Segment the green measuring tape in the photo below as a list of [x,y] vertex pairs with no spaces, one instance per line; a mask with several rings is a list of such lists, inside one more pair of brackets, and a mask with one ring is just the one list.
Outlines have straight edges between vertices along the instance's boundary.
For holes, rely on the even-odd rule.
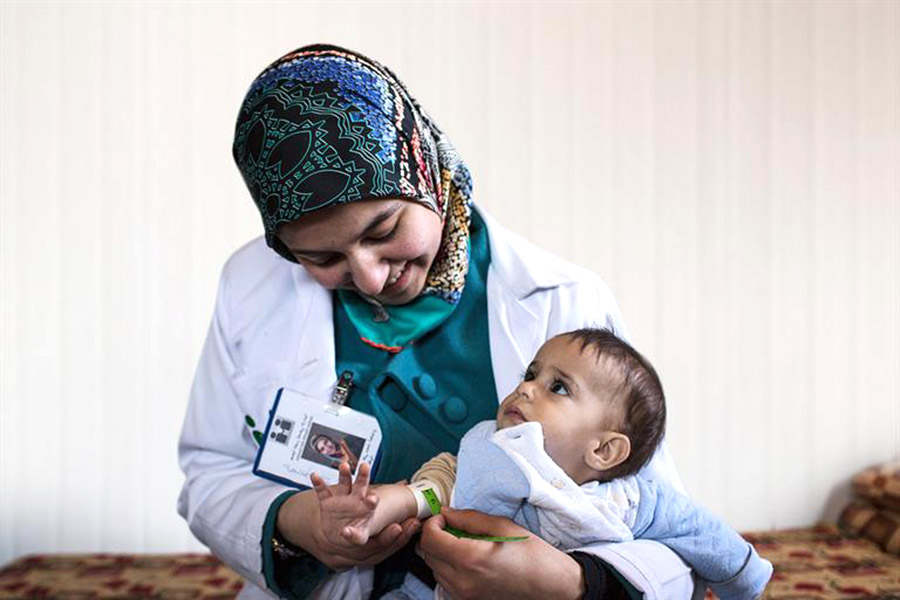
[[[509,542],[526,540],[530,536],[493,536],[470,533],[454,527],[448,526],[444,530],[458,538],[463,538],[494,542]],[[433,516],[441,513],[441,504],[436,494],[432,488],[424,488],[422,493]]]

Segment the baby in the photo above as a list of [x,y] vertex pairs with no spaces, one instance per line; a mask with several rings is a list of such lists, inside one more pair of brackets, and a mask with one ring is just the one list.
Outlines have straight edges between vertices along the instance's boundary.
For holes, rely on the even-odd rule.
[[562,550],[573,550],[599,542],[627,541],[638,538],[660,541],[681,556],[721,598],[758,598],[772,574],[771,564],[759,557],[752,546],[718,518],[666,484],[643,477],[638,471],[650,460],[664,434],[666,409],[663,391],[655,370],[637,351],[606,329],[583,329],[553,337],[542,346],[524,374],[522,382],[501,402],[496,421],[485,421],[472,428],[461,441],[452,492],[437,478],[415,481],[413,485],[397,484],[368,487],[369,466],[361,463],[355,484],[351,484],[349,466],[342,465],[339,485],[329,488],[315,475],[313,482],[319,499],[323,533],[346,544],[363,544],[390,523],[430,515],[421,490],[431,488],[443,502],[456,508],[477,510],[511,519]]

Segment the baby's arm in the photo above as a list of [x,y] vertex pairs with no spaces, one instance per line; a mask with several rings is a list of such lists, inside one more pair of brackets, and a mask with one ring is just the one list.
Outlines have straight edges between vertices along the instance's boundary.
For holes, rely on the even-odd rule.
[[350,466],[346,461],[339,466],[339,482],[329,488],[318,474],[312,474],[311,478],[319,503],[322,534],[331,542],[340,545],[364,545],[370,537],[375,535],[391,523],[399,523],[418,514],[415,494],[404,484],[369,485],[370,467],[366,462],[360,463],[356,481],[352,481]]
[[633,532],[635,538],[652,539],[667,545],[693,568],[723,600],[756,598],[761,595],[772,574],[772,565],[759,556],[751,545],[721,519],[686,496],[666,485],[638,478],[641,494],[637,517]]

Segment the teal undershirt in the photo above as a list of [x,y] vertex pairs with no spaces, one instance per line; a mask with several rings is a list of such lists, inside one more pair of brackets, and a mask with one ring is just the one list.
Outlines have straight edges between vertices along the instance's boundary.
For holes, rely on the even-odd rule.
[[347,403],[350,407],[375,416],[381,425],[383,440],[373,479],[377,484],[407,479],[425,462],[441,452],[456,453],[462,436],[478,422],[495,417],[498,404],[491,363],[487,316],[486,280],[490,259],[487,231],[481,218],[473,212],[470,233],[470,264],[463,293],[450,318],[406,345],[402,351],[392,354],[362,342],[359,328],[354,325],[343,302],[334,304],[336,372],[348,370],[353,373],[354,385]]
[[337,293],[338,302],[358,334],[358,338],[396,350],[405,347],[410,341],[418,338],[436,328],[455,311],[456,306],[436,296],[431,295],[418,297],[408,304],[400,306],[381,305],[380,310],[391,317],[387,321],[381,322],[374,319],[374,305],[353,292],[340,289]]

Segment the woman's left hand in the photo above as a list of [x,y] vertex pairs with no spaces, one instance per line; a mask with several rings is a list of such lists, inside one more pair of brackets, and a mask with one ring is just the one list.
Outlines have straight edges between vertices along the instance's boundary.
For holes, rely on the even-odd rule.
[[[469,510],[453,510],[444,508],[441,514],[433,517],[424,523],[418,551],[432,570],[437,581],[454,600],[466,600],[472,598],[507,597],[526,598],[567,598],[580,599],[584,593],[582,569],[574,559],[507,519]],[[456,537],[443,530],[448,525],[473,533],[500,536],[528,536],[528,540],[508,542],[490,542]]]

